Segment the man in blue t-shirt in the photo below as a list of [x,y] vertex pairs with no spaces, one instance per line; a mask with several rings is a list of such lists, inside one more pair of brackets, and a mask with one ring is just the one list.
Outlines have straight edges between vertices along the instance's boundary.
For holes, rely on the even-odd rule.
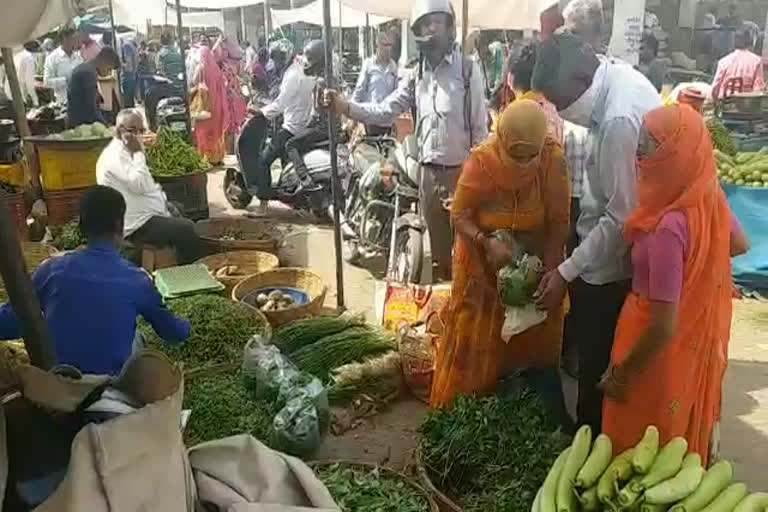
[[[47,260],[35,271],[32,280],[39,298],[44,317],[49,325],[59,363],[74,366],[84,373],[110,375],[117,375],[132,354],[136,330],[136,319],[140,314],[163,339],[171,343],[181,343],[189,337],[190,327],[188,322],[174,316],[164,305],[148,274],[121,257],[117,248],[123,236],[123,223],[126,207],[124,199],[118,191],[104,186],[94,186],[85,193],[80,206],[80,229],[88,240],[87,248]],[[20,339],[23,335],[10,303],[0,307],[0,340]]]

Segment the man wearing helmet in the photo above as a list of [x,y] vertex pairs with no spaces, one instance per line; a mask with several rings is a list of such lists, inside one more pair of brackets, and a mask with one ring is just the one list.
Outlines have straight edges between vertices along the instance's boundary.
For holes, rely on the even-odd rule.
[[333,111],[364,123],[380,125],[392,124],[396,116],[411,109],[415,109],[417,132],[424,172],[421,187],[421,199],[424,216],[428,226],[437,279],[450,279],[453,236],[449,214],[443,206],[444,201],[452,196],[463,164],[473,146],[487,137],[487,114],[485,104],[483,75],[476,62],[463,56],[456,42],[455,15],[450,0],[415,0],[412,12],[412,27],[420,52],[419,66],[416,73],[402,79],[396,90],[380,103],[356,103],[331,92],[326,98]]

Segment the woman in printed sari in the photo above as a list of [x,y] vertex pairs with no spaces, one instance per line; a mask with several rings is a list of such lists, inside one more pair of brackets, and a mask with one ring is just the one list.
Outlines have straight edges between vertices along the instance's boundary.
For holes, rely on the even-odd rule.
[[229,122],[226,128],[226,134],[233,140],[239,134],[246,117],[247,104],[241,90],[242,86],[239,75],[244,56],[241,47],[231,39],[226,37],[220,37],[214,46],[213,50],[216,60],[224,73],[226,84],[226,104],[229,110]]
[[225,136],[226,130],[230,123],[230,111],[227,105],[226,81],[223,73],[215,59],[212,50],[207,47],[202,47],[200,54],[200,62],[191,81],[192,88],[190,92],[190,97],[199,94],[205,95],[202,103],[207,106],[207,110],[210,114],[210,118],[206,119],[196,120],[194,124],[194,132],[198,151],[206,157],[210,163],[215,165],[221,163],[225,155]]
[[722,382],[726,366],[732,309],[730,256],[747,251],[746,238],[731,213],[718,183],[711,141],[702,117],[687,105],[657,108],[646,115],[639,142],[637,180],[638,205],[625,224],[625,238],[632,243],[633,291],[626,301],[618,323],[610,366],[601,383],[605,391],[603,430],[612,438],[616,452],[637,444],[647,425],[657,425],[663,443],[676,436],[686,437],[690,451],[699,453],[706,465],[710,455],[710,445],[720,412]]
[[460,176],[452,207],[452,217],[458,234],[454,248],[452,298],[440,314],[445,326],[444,337],[438,348],[430,402],[431,407],[446,407],[457,395],[494,392],[500,377],[517,369],[558,367],[565,305],[561,303],[546,305],[549,312],[547,320],[513,337],[506,343],[501,339],[504,311],[496,286],[496,271],[512,261],[511,249],[490,235],[497,230],[513,230],[516,240],[528,252],[539,256],[548,270],[562,263],[569,230],[569,181],[566,162],[561,146],[547,134],[547,119],[540,106],[533,101],[521,100],[510,105],[501,116],[497,133],[486,143],[473,151]]

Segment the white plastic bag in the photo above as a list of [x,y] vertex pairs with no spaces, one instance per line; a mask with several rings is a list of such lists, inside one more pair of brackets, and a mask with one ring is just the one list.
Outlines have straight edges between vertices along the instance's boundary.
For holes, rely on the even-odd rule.
[[545,321],[547,317],[547,312],[539,309],[533,304],[529,304],[522,307],[507,307],[505,310],[505,318],[501,332],[501,338],[506,344],[514,336],[523,332]]

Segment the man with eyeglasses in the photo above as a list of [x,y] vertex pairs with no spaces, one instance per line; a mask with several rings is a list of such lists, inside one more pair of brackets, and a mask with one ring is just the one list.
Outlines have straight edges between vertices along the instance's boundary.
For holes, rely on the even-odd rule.
[[[392,52],[393,42],[392,35],[387,32],[383,31],[378,33],[377,42],[377,50],[375,55],[364,60],[352,98],[357,103],[382,103],[398,86],[398,66],[392,58]],[[373,136],[389,134],[391,130],[391,124],[371,123],[366,125],[366,133]]]
[[170,212],[165,193],[152,176],[147,165],[142,138],[145,131],[143,116],[133,109],[127,109],[120,112],[117,117],[115,137],[103,151],[97,163],[96,172],[98,184],[108,186],[119,191],[125,199],[126,205],[124,228],[124,238],[138,244],[147,244],[160,247],[174,247],[180,264],[192,263],[202,256],[202,243],[195,231],[193,222],[186,219],[173,217]]

